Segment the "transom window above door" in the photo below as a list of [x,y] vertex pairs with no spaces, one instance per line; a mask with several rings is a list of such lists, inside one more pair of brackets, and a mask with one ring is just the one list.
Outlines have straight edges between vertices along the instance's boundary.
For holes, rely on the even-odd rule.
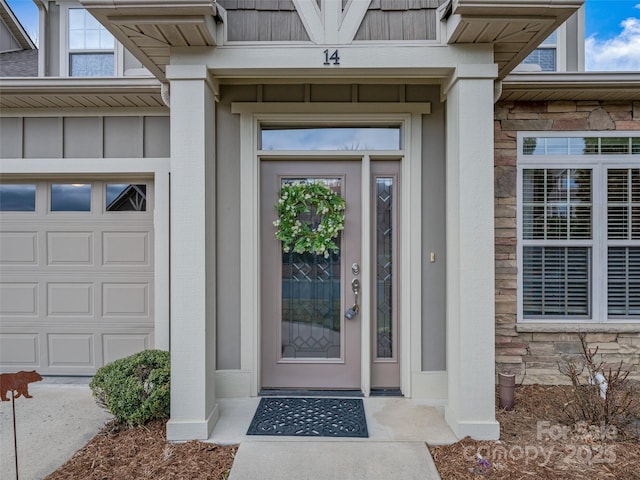
[[303,151],[327,151],[331,150],[338,151],[386,150],[397,151],[401,149],[401,127],[397,125],[393,126],[376,126],[366,127],[350,126],[346,127],[340,126],[333,127],[319,126],[274,126],[262,125],[260,132],[259,145],[262,150]]

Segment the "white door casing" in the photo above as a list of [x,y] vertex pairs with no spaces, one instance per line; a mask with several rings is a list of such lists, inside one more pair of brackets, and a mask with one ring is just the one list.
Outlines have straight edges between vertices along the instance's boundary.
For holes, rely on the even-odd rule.
[[[240,218],[241,240],[240,318],[241,324],[241,370],[247,377],[248,395],[257,395],[260,388],[260,241],[260,205],[259,172],[260,159],[273,155],[280,157],[305,155],[312,158],[314,152],[275,152],[258,150],[258,133],[261,122],[288,124],[338,124],[351,125],[400,124],[402,129],[401,151],[385,152],[330,151],[331,155],[361,159],[362,169],[363,231],[371,231],[370,195],[371,157],[401,158],[401,175],[404,180],[400,203],[413,206],[402,210],[400,221],[400,283],[412,287],[402,289],[399,300],[401,329],[400,388],[405,396],[411,396],[412,375],[421,373],[421,261],[421,212],[422,115],[430,113],[430,103],[376,104],[372,103],[350,104],[325,103],[316,105],[283,103],[233,103],[231,112],[241,114],[241,157],[240,162],[241,192]],[[362,321],[362,356],[361,389],[368,396],[371,389],[371,322]],[[363,265],[362,277],[362,319],[370,319],[370,271]],[[371,258],[370,235],[363,235],[361,252],[363,258]]]

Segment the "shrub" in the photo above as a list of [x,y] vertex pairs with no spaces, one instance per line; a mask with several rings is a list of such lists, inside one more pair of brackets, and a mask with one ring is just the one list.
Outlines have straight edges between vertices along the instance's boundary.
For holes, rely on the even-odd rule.
[[564,407],[565,414],[574,422],[585,421],[590,424],[611,425],[623,428],[632,418],[631,412],[634,405],[634,392],[627,379],[630,372],[624,369],[621,361],[615,366],[607,366],[604,361],[595,359],[598,349],[592,350],[588,347],[585,335],[581,333],[579,337],[581,342],[581,362],[569,362],[565,368],[560,368],[561,372],[569,378],[573,387],[566,400]]
[[97,403],[112,413],[117,421],[131,425],[141,425],[155,419],[165,419],[169,417],[170,409],[170,356],[169,352],[158,350],[146,350],[115,361],[104,366],[99,369],[91,382],[90,386]]

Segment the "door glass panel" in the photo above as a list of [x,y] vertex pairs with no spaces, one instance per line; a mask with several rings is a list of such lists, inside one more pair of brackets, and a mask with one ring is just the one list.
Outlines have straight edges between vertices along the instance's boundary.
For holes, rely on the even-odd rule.
[[[281,301],[282,359],[300,359],[311,358],[336,359],[341,357],[341,251],[328,256],[306,253],[282,252],[282,296]],[[314,179],[297,178],[282,180],[282,184],[312,182],[320,181],[326,186],[336,192],[341,194],[342,180],[334,178]],[[319,222],[320,218],[314,210],[300,216],[300,221],[310,223],[313,229]],[[341,244],[341,235],[336,240],[337,245]]]
[[376,342],[376,358],[393,358],[393,318],[392,314],[393,302],[393,191],[393,177],[377,177],[375,185],[375,195],[376,223],[375,227],[376,275],[376,331],[377,335]]
[[376,127],[337,127],[333,128],[307,127],[294,128],[290,127],[282,127],[272,128],[263,126],[261,132],[261,150],[298,150],[302,151],[331,150],[400,150],[400,126]]

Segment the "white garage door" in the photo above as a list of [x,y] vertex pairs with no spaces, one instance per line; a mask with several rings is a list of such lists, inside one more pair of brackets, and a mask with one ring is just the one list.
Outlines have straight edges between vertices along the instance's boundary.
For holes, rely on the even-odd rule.
[[149,180],[131,179],[96,180],[77,178],[45,181],[1,182],[0,188],[0,368],[5,372],[35,369],[43,374],[64,375],[84,375],[94,373],[97,368],[116,359],[153,346],[153,184]]

